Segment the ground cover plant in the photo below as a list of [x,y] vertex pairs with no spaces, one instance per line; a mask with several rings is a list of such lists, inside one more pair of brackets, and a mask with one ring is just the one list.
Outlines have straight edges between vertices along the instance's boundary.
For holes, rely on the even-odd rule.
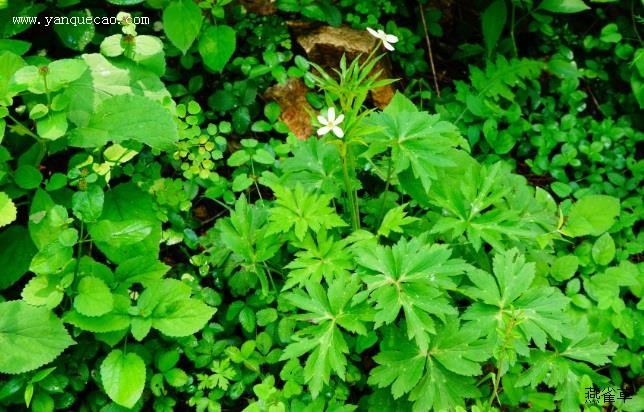
[[[642,255],[644,84],[643,3],[639,0],[360,1],[100,0],[0,1],[0,411],[312,411],[640,411],[644,409],[642,382]],[[339,26],[343,31],[317,52],[302,40]]]

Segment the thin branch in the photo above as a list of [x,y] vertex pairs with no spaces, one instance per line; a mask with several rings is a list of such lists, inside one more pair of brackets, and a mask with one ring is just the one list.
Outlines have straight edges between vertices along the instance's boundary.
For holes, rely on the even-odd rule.
[[438,84],[436,71],[434,63],[432,50],[431,43],[429,36],[423,8],[420,0],[418,0],[418,3],[424,31],[428,52],[431,69],[433,77],[434,86],[438,97],[440,97],[440,90]]

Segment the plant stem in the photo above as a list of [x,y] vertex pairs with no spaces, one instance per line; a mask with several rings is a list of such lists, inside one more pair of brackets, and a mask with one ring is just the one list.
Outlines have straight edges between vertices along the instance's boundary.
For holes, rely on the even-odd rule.
[[20,127],[24,133],[34,138],[39,141],[41,141],[41,138],[34,133],[21,122],[10,114],[7,114],[7,117],[11,119],[15,124],[15,125]]
[[641,45],[644,45],[644,42],[637,28],[637,23],[635,19],[634,8],[635,10],[635,0],[631,0],[631,18],[633,29],[633,30]]
[[392,160],[391,155],[388,160],[388,164],[386,182],[382,201],[379,210],[378,217],[378,221],[381,221],[383,217],[384,210],[389,190],[390,182],[392,171]]
[[424,33],[427,46],[432,75],[435,89],[438,97],[440,97],[440,90],[438,84],[436,71],[434,63],[432,50],[431,43],[429,36],[426,22],[423,8],[420,0],[418,0],[418,3],[420,11],[421,18],[423,25]]
[[348,148],[346,143],[342,142],[341,149],[341,153],[342,167],[345,186],[346,195],[348,203],[348,207],[350,211],[353,231],[360,229],[359,214],[357,207],[356,197],[354,191],[352,187],[348,169]]
[[514,56],[518,58],[518,49],[516,44],[515,35],[515,7],[514,3],[512,3],[511,10],[511,15],[510,34],[513,47],[514,55]]

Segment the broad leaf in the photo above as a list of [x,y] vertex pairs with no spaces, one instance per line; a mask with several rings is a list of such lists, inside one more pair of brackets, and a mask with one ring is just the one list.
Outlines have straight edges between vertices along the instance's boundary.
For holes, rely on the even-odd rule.
[[561,232],[567,236],[578,237],[587,235],[598,236],[610,229],[616,218],[620,212],[620,204],[619,199],[610,196],[600,195],[591,195],[579,199],[572,207],[568,215],[566,224]]
[[68,333],[60,320],[50,311],[43,307],[35,307],[21,301],[0,302],[0,372],[14,374],[28,372],[54,360],[69,346],[75,343]]
[[26,229],[21,226],[15,225],[0,231],[0,266],[1,270],[0,281],[0,290],[8,288],[21,278],[27,271],[33,257],[37,251]]
[[74,300],[74,307],[80,314],[91,317],[101,316],[111,311],[114,303],[112,293],[103,280],[92,276],[85,276],[79,281],[77,289],[77,294]]
[[184,54],[185,54],[197,37],[201,28],[203,17],[201,10],[197,4],[191,0],[178,0],[170,3],[163,11],[163,28],[169,40]]
[[150,319],[152,327],[157,329],[168,336],[177,337],[192,335],[202,329],[215,313],[216,309],[209,306],[199,300],[190,298],[191,287],[175,279],[165,279],[152,284],[141,294],[137,302],[136,313],[144,319]]
[[72,130],[69,134],[70,145],[78,147],[95,147],[102,146],[110,142],[120,142],[130,140],[138,141],[160,150],[171,150],[178,139],[177,127],[171,112],[160,104],[145,96],[127,95],[121,95],[108,98],[103,101],[89,118],[86,126]]
[[232,56],[236,48],[236,32],[229,26],[221,24],[219,25],[209,26],[207,30],[200,37],[198,48],[200,54],[206,67],[215,72],[221,72]]
[[557,13],[577,13],[585,10],[589,10],[591,8],[585,4],[583,0],[544,0],[539,4],[538,8],[541,9]]
[[145,385],[146,373],[145,365],[140,356],[135,353],[129,353],[125,354],[120,350],[116,349],[111,351],[102,363],[100,367],[101,381],[108,396],[116,403],[127,408],[133,408],[141,396]]
[[161,223],[155,215],[152,197],[146,193],[137,188],[134,184],[129,183],[119,185],[106,193],[102,215],[100,220],[93,224],[88,224],[89,232],[100,250],[111,260],[116,263],[120,263],[137,256],[148,256],[156,258],[158,255],[161,236]]
[[17,215],[17,210],[14,203],[8,195],[3,192],[0,192],[0,228],[7,225],[11,223],[16,219]]

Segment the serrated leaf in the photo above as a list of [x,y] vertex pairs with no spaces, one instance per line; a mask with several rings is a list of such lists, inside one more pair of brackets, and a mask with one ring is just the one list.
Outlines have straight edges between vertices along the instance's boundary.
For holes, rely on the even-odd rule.
[[404,210],[407,204],[405,204],[391,209],[386,213],[378,230],[378,235],[387,237],[392,232],[399,233],[403,233],[402,225],[403,226],[413,223],[418,220],[418,218],[407,216]]
[[232,56],[236,48],[236,32],[229,26],[220,24],[215,26],[210,26],[200,37],[198,48],[200,54],[206,67],[215,72],[221,72]]
[[69,335],[62,323],[52,312],[43,307],[35,307],[21,301],[0,302],[0,372],[4,373],[13,374],[28,372],[52,361],[61,354],[64,350],[75,342]]
[[140,316],[151,319],[152,326],[168,336],[175,337],[188,336],[202,329],[217,310],[199,300],[190,298],[191,288],[187,285],[175,279],[165,279],[152,284],[140,295],[137,306]]
[[292,231],[297,239],[303,240],[306,234],[309,229],[316,232],[323,228],[328,230],[333,228],[346,226],[346,224],[329,205],[332,196],[326,195],[318,195],[311,193],[307,193],[302,185],[298,184],[294,190],[276,185],[272,187],[276,195],[275,206],[270,209],[270,216],[269,233],[280,233]]
[[145,385],[146,373],[145,363],[137,353],[129,353],[125,354],[120,350],[116,349],[111,351],[101,364],[100,371],[102,384],[108,396],[116,403],[127,408],[132,408],[141,397]]
[[79,281],[77,289],[77,294],[74,300],[74,308],[81,314],[85,316],[94,317],[103,315],[109,312],[113,309],[113,297],[109,288],[104,281],[96,277],[90,276],[85,276]]
[[381,352],[373,358],[379,365],[371,371],[368,383],[382,388],[390,386],[395,399],[410,392],[409,400],[414,401],[414,410],[450,410],[459,405],[463,407],[465,398],[473,398],[479,395],[474,380],[470,377],[481,373],[481,363],[490,357],[490,350],[479,338],[480,330],[472,327],[460,327],[457,318],[450,317],[444,327],[438,327],[436,336],[427,351],[419,351],[415,345],[405,342],[396,342],[394,346]]
[[607,233],[605,233],[597,239],[593,245],[591,252],[593,259],[597,264],[602,265],[608,265],[612,261],[615,256],[615,243],[612,237]]
[[99,147],[111,142],[119,143],[123,141],[132,140],[140,142],[160,150],[170,150],[174,148],[175,143],[178,139],[178,131],[171,112],[159,103],[146,96],[128,95],[117,95],[105,99],[90,116],[86,126],[71,130],[68,137],[70,146],[81,147]]
[[505,329],[507,322],[518,322],[518,327],[527,343],[532,339],[541,350],[545,347],[547,335],[560,342],[566,331],[565,310],[569,300],[557,289],[552,287],[531,287],[535,274],[535,265],[526,261],[516,248],[494,256],[493,265],[494,276],[482,270],[474,270],[466,273],[473,285],[462,287],[463,293],[481,303],[474,303],[463,315],[464,319],[480,321],[481,327],[493,333]]
[[283,290],[289,289],[297,285],[302,286],[311,281],[318,284],[324,278],[329,284],[334,278],[348,274],[354,266],[353,260],[351,254],[347,248],[346,242],[342,241],[337,241],[332,237],[329,238],[326,231],[320,231],[317,236],[317,242],[314,241],[312,237],[308,236],[301,246],[304,250],[299,251],[295,253],[295,259],[285,266],[290,270],[288,277],[284,285]]
[[6,193],[0,191],[0,227],[6,226],[16,220],[17,214],[17,210],[13,202]]
[[619,199],[610,196],[602,195],[589,195],[578,200],[571,208],[568,216],[566,224],[562,230],[562,233],[568,236],[577,237],[588,235],[596,236],[600,235],[609,229],[620,212],[620,204]]
[[326,291],[317,283],[308,283],[306,287],[306,294],[301,288],[284,295],[285,299],[291,304],[307,312],[297,316],[298,319],[315,324],[297,332],[293,342],[286,347],[281,359],[291,359],[299,357],[309,352],[304,369],[304,379],[308,384],[314,399],[318,396],[323,386],[329,382],[331,372],[335,371],[341,379],[345,379],[347,361],[345,356],[350,352],[340,327],[351,332],[362,334],[367,334],[363,321],[368,319],[368,315],[358,306],[349,303],[361,286],[355,282],[348,282],[343,278],[336,278]]
[[457,313],[441,288],[456,286],[448,277],[458,273],[450,273],[449,267],[454,264],[461,264],[460,260],[450,260],[451,251],[444,245],[428,245],[420,238],[415,238],[410,241],[402,238],[394,247],[369,246],[358,249],[356,255],[357,264],[362,267],[361,278],[367,284],[372,300],[376,302],[375,327],[394,322],[402,309],[404,315],[409,339],[415,339],[421,350],[426,350],[429,340],[428,333],[435,334],[435,325],[434,318],[443,319],[445,315]]

